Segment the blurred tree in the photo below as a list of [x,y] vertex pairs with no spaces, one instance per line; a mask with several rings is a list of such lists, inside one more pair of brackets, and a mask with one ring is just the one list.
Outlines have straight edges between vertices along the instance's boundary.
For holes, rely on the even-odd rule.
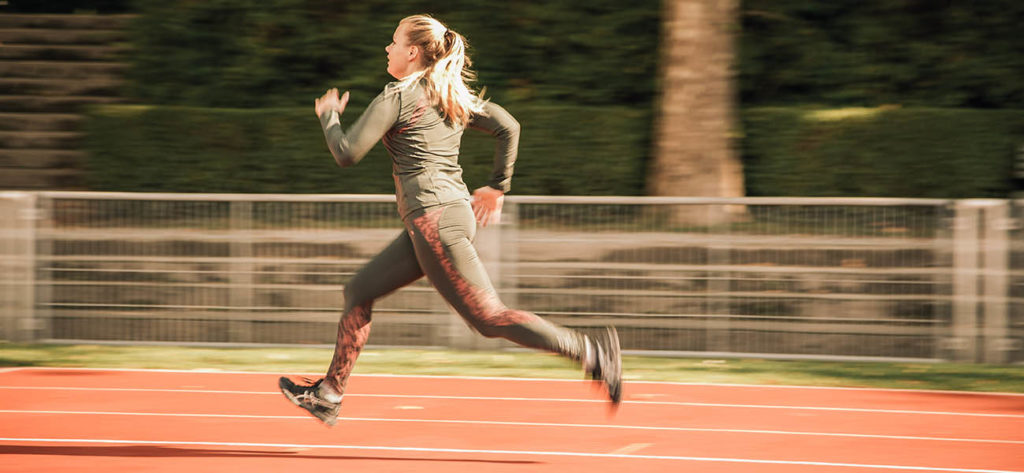
[[[733,81],[734,36],[738,9],[737,0],[665,0],[660,112],[657,119],[653,165],[648,180],[650,192],[655,195],[732,197],[743,196],[743,176],[738,154],[732,147],[735,103]],[[707,221],[707,209],[699,208],[700,215],[693,215],[695,220]],[[718,212],[711,223],[726,219],[728,214]],[[677,219],[690,221],[690,215],[680,214]]]
[[740,70],[740,93],[743,106],[810,104],[835,105],[868,105],[897,104],[934,107],[1003,108],[1024,109],[1024,36],[1019,33],[1024,20],[1024,2],[1014,0],[836,0],[808,2],[804,0],[743,0]]

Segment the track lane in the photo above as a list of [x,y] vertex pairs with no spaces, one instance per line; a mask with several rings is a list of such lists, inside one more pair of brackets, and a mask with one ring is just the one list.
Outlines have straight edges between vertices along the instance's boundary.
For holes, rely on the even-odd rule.
[[[927,411],[945,411],[1019,415],[1024,417],[1024,395],[961,392],[788,386],[714,385],[672,383],[630,382],[626,380],[626,400],[638,402],[671,402],[829,407]],[[62,379],[75,379],[74,385],[81,387],[109,387],[121,385],[138,388],[147,386],[248,391],[276,391],[276,377],[285,374],[267,373],[230,373],[187,371],[115,371],[55,368],[25,368],[12,372],[0,374],[0,384],[8,384],[7,379],[24,386],[59,386]],[[497,393],[515,398],[517,392],[528,392],[535,397],[568,396],[581,399],[604,400],[602,394],[589,381],[506,378],[483,378],[356,375],[350,381],[350,394],[387,392],[394,386],[400,386],[404,395],[435,395],[439,392],[464,396],[493,396]],[[121,380],[130,380],[130,384],[123,384]]]
[[[166,441],[168,434],[197,435],[210,444],[243,438],[259,444],[287,444],[303,438],[342,440],[347,445],[401,446],[406,445],[474,450],[495,448],[528,452],[557,451],[595,454],[635,450],[634,454],[687,457],[691,460],[607,459],[594,471],[594,460],[569,457],[535,463],[546,466],[589,465],[593,472],[616,462],[629,462],[628,471],[641,467],[651,471],[680,471],[680,462],[699,463],[700,471],[749,471],[751,463],[732,462],[727,459],[776,462],[757,464],[757,471],[865,471],[856,465],[873,464],[892,467],[911,465],[959,469],[1024,470],[1018,458],[1021,445],[970,443],[920,439],[891,439],[720,431],[733,429],[843,432],[844,426],[852,434],[940,436],[966,435],[965,439],[1021,439],[1020,396],[958,396],[939,392],[832,390],[799,389],[638,383],[631,401],[610,418],[604,401],[584,383],[452,378],[354,377],[343,414],[403,420],[425,419],[541,423],[550,425],[461,424],[360,420],[343,422],[344,428],[325,429],[267,387],[277,375],[167,372],[27,369],[0,373],[0,407],[0,436],[11,438],[41,438],[126,439],[125,434],[140,433],[130,440]],[[277,455],[245,447],[244,453],[208,455],[214,445],[190,447],[189,454],[170,457],[197,460],[206,467],[226,459],[236,461],[319,461],[344,457],[353,462],[364,462],[349,452]],[[19,410],[110,411],[113,405],[121,412],[274,415],[281,419],[254,418],[134,416],[6,412]],[[892,410],[921,411],[922,407],[941,409],[933,413],[827,410],[889,394],[897,397],[886,404]],[[59,457],[100,447],[76,446],[77,450],[61,450],[59,446],[35,445],[20,454],[7,445],[12,457]],[[702,429],[718,431],[620,429],[614,425]],[[522,463],[481,462],[486,470],[522,467]],[[409,471],[409,459],[379,460],[377,465],[405,461],[393,471]],[[110,445],[94,451],[125,452],[131,445]],[[53,386],[93,387],[105,390],[53,390]],[[522,400],[463,398],[508,396],[510,391]],[[150,445],[155,453],[181,447]],[[374,390],[390,390],[395,396],[378,396]],[[125,458],[98,453],[95,459]],[[753,399],[736,395],[744,390],[755,395]],[[241,391],[235,394],[203,392],[219,390]],[[385,457],[408,454],[393,449]],[[549,424],[588,423],[588,427]],[[922,393],[923,404],[909,402]],[[665,402],[643,401],[652,398],[671,399]],[[462,457],[434,462],[466,461]],[[162,458],[156,454],[141,459]],[[814,465],[792,462],[820,462]]]
[[[521,422],[663,427],[684,427],[696,429],[770,430],[781,431],[940,437],[974,439],[1024,440],[1024,419],[1015,418],[932,415],[906,413],[787,409],[710,406],[670,406],[650,404],[625,404],[614,413],[610,412],[605,402],[583,402],[570,398],[560,401],[531,398],[508,399],[422,398],[393,395],[382,397],[366,394],[346,397],[342,416],[388,418],[486,420],[500,422]],[[107,411],[244,415],[304,415],[276,392],[264,391],[243,392],[167,391],[83,391],[56,389],[0,389],[0,405],[9,410]],[[400,386],[391,386],[394,391],[402,390]]]
[[[303,419],[299,409],[293,408],[289,418],[242,418],[20,413],[5,412],[1,415],[0,438],[126,438],[153,441],[167,440],[216,442],[225,440],[256,443],[289,443],[301,439],[313,439],[339,445],[410,446],[428,448],[498,449],[524,451],[546,451],[551,450],[594,453],[610,453],[632,445],[642,445],[641,454],[652,455],[734,458],[738,456],[765,460],[885,464],[909,464],[934,467],[955,466],[984,469],[1013,469],[1020,465],[1019,454],[1023,446],[991,443],[949,444],[928,440],[811,436],[799,437],[731,432],[704,432],[652,430],[625,430],[558,426],[498,425],[431,423],[416,424],[374,421],[345,421],[339,428],[327,429],[311,419]],[[449,411],[459,411],[459,404],[451,404]]]

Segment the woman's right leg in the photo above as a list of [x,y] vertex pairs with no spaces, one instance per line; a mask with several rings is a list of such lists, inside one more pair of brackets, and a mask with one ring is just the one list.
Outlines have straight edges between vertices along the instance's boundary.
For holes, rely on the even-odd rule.
[[359,270],[344,287],[344,309],[339,322],[337,340],[334,355],[323,384],[339,396],[344,394],[347,380],[360,353],[370,334],[372,306],[376,300],[421,278],[424,274],[417,261],[414,249],[408,233],[403,231],[395,240]]

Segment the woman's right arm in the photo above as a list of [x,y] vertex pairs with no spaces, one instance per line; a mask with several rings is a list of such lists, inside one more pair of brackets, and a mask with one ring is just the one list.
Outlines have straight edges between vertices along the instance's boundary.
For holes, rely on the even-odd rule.
[[340,121],[340,114],[337,109],[330,107],[325,111],[320,112],[319,116],[328,147],[339,167],[347,167],[358,163],[397,121],[400,109],[400,94],[392,92],[386,90],[376,97],[347,132],[343,130]]
[[511,114],[501,107],[491,102],[486,102],[482,113],[474,116],[468,126],[475,129],[483,131],[495,137],[496,141],[493,172],[488,186],[503,192],[510,190],[513,171],[518,152],[518,145],[520,133],[520,125]]
[[514,165],[517,158],[520,126],[511,114],[501,107],[491,102],[486,102],[482,113],[474,116],[468,126],[488,133],[496,138],[493,174],[488,184],[475,190],[472,195],[472,206],[478,223],[482,226],[499,222],[503,203],[504,194],[510,190]]

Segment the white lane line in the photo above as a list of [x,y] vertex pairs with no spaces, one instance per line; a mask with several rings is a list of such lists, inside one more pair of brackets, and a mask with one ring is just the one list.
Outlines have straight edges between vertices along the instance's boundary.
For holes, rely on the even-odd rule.
[[[970,412],[932,411],[858,408],[814,406],[800,406],[710,403],[663,401],[637,401],[625,400],[622,404],[637,405],[680,406],[693,407],[732,408],[823,411],[895,414],[959,416],[997,418],[1024,418],[1024,414],[1005,414]],[[347,398],[363,397],[370,398],[430,399],[447,400],[500,401],[587,403],[596,403],[607,404],[607,400],[586,399],[473,396],[420,395],[402,394],[370,394],[346,393]],[[243,391],[221,390],[173,389],[141,388],[99,388],[56,386],[0,386],[0,389],[19,390],[88,391],[138,392],[183,393],[253,395],[281,395],[275,391]]]
[[[1024,445],[1024,440],[985,439],[869,434],[748,429],[734,429],[646,426],[607,424],[587,424],[534,422],[439,419],[374,418],[358,417],[339,417],[340,421],[359,422],[428,423],[447,424],[490,425],[536,427],[551,427],[634,430],[715,433],[728,433],[809,436],[902,440],[981,443]],[[268,415],[177,413],[118,412],[106,411],[21,410],[20,410],[0,410],[0,414],[59,415],[98,415],[131,416],[184,417],[277,420],[299,420],[306,421],[312,419],[308,415],[296,416]]]
[[500,450],[415,447],[353,445],[308,444],[233,442],[173,441],[101,439],[31,438],[0,438],[0,442],[101,444],[136,445],[202,446],[223,447],[290,448],[410,452],[508,455],[513,456],[539,456],[605,458],[611,458],[633,460],[656,460],[753,464],[817,466],[914,471],[927,471],[965,473],[1024,473],[1024,471],[896,465],[847,463],[793,460],[774,460],[716,457],[702,457],[659,455],[643,455],[577,452]]
[[[625,379],[624,383],[633,384],[700,387],[702,386],[734,388],[801,389],[821,390],[894,392],[913,393],[936,393],[987,396],[1009,396],[1024,397],[1024,393],[1004,392],[993,392],[917,389],[826,386],[786,385],[765,385],[734,383],[711,383],[633,380]],[[181,373],[190,374],[219,374],[299,376],[321,377],[324,373],[283,373],[271,371],[248,371],[201,369],[186,370],[178,369],[111,368],[57,367],[18,367],[22,370],[43,371],[47,370],[76,371],[125,372]],[[468,376],[445,375],[426,375],[353,373],[352,377],[435,379],[506,381],[552,382],[559,383],[566,382],[579,383],[582,379],[548,378]]]
[[[189,389],[147,388],[130,388],[108,387],[103,388],[95,387],[57,386],[0,386],[0,389],[15,390],[38,390],[61,391],[77,391],[142,392],[165,393],[188,393],[211,394],[261,395],[280,395],[280,391],[253,391],[231,390]],[[346,396],[354,396],[354,394],[346,394]]]
[[652,445],[651,443],[633,443],[620,448],[608,453],[612,454],[621,455],[631,454],[643,449]]
[[[300,416],[266,415],[230,414],[175,413],[162,413],[128,412],[92,411],[71,411],[49,410],[0,410],[1,414],[27,414],[50,415],[102,415],[125,416],[143,416],[176,417],[217,418],[255,419],[276,420],[291,420],[295,419],[308,420],[314,419],[308,415]],[[359,419],[349,419],[339,417],[339,420],[343,419],[350,420],[361,420]]]

